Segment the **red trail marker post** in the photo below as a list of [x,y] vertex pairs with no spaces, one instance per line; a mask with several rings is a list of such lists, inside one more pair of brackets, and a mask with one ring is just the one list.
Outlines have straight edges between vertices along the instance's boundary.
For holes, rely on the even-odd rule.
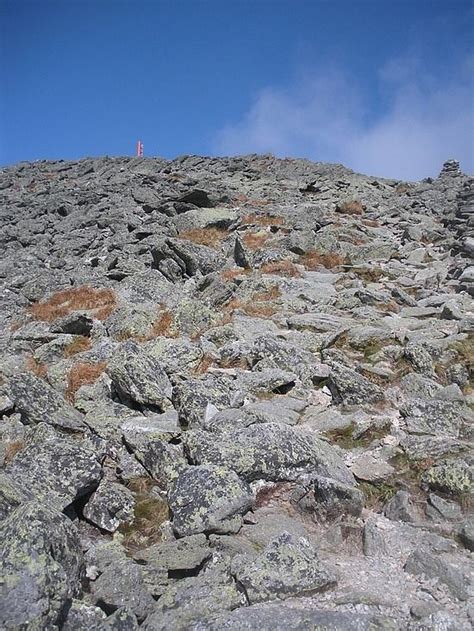
[[143,144],[140,139],[139,141],[138,139],[137,146],[137,157],[143,157]]

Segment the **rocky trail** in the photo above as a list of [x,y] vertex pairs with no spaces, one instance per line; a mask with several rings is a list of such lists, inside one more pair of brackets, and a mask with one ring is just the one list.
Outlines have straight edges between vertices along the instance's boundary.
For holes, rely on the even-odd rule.
[[472,490],[474,227],[474,178],[464,175],[455,161],[446,162],[437,178],[411,183],[364,176],[337,165],[253,155],[240,158],[107,158],[20,164],[0,170],[1,259],[0,266],[0,629],[185,631],[256,630],[465,630],[473,624],[472,588],[474,533]]

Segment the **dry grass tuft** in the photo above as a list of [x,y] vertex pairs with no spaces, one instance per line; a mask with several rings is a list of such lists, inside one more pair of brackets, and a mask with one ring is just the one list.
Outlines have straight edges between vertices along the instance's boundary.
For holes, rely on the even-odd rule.
[[228,234],[229,234],[227,230],[221,228],[210,227],[206,228],[196,228],[187,230],[178,234],[181,239],[188,240],[196,244],[203,245],[210,247],[218,247]]
[[79,362],[72,366],[69,372],[67,381],[68,383],[66,391],[66,398],[73,400],[76,393],[81,386],[93,384],[106,369],[106,362],[90,363],[85,363]]
[[233,280],[233,279],[242,275],[246,275],[250,274],[251,270],[250,269],[240,268],[234,269],[236,268],[232,269],[228,269],[221,272],[220,275],[221,279],[226,280]]
[[146,340],[153,339],[160,336],[163,337],[174,338],[178,336],[177,332],[173,329],[174,321],[174,316],[172,312],[166,309],[159,316],[155,321],[149,334],[146,336]]
[[250,316],[262,318],[268,318],[274,315],[277,311],[276,307],[269,305],[264,302],[244,302],[236,298],[227,303],[225,307],[226,312],[232,314],[234,311],[239,310]]
[[264,246],[264,245],[268,240],[270,238],[270,234],[266,232],[260,232],[256,233],[252,232],[247,232],[243,237],[243,241],[246,246],[251,250],[256,250]]
[[285,224],[285,219],[280,216],[266,215],[250,214],[242,217],[242,222],[246,224],[252,224],[262,226],[276,226]]
[[64,352],[64,357],[68,358],[82,352],[88,351],[91,347],[91,342],[89,338],[84,336],[77,336],[72,342],[65,347]]
[[299,262],[308,270],[316,270],[322,267],[326,269],[332,269],[344,265],[346,261],[344,257],[339,254],[333,253],[319,253],[315,251],[311,251],[299,256]]
[[288,277],[298,277],[302,276],[295,264],[288,260],[282,260],[276,262],[266,263],[260,268],[262,273],[269,274],[273,274]]
[[31,372],[37,376],[41,378],[45,378],[47,374],[47,367],[45,363],[40,362],[32,355],[27,358],[26,363],[26,368]]
[[130,523],[122,524],[118,530],[124,535],[123,543],[124,547],[130,552],[137,552],[161,541],[163,534],[161,528],[162,524],[169,519],[169,509],[166,501],[156,496],[148,494],[147,492],[137,492],[135,495],[134,520]]
[[57,292],[45,301],[31,305],[28,310],[35,319],[51,322],[76,310],[89,310],[94,312],[94,316],[100,320],[104,320],[113,312],[116,307],[116,297],[114,292],[110,289],[98,289],[88,286],[82,286]]
[[204,354],[200,361],[200,362],[194,371],[195,374],[206,374],[210,367],[214,365],[214,358],[210,355],[206,353],[207,354]]
[[348,215],[362,215],[365,209],[361,202],[355,200],[352,201],[348,201],[337,205],[335,211],[341,214]]
[[25,442],[22,440],[17,440],[13,441],[6,442],[4,457],[4,461],[5,465],[11,462],[18,452],[19,453],[25,446]]

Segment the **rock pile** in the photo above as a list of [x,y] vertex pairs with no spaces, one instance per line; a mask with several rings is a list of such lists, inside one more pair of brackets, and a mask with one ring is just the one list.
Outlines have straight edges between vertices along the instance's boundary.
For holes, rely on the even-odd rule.
[[438,178],[411,183],[364,176],[337,165],[253,155],[239,158],[109,158],[20,164],[0,171],[1,230],[0,293],[0,627],[7,629],[285,630],[290,629],[467,629],[472,623],[472,471],[473,179],[463,174],[455,161],[446,162]]

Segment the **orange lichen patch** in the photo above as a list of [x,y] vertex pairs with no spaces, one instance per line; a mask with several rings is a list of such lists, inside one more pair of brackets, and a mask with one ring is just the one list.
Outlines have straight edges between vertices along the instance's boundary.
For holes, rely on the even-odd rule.
[[25,446],[25,442],[22,440],[11,441],[7,442],[5,446],[4,459],[4,463],[7,464],[11,462],[17,453],[19,453]]
[[98,289],[88,286],[82,286],[76,288],[59,291],[51,296],[45,301],[31,305],[28,310],[35,319],[51,322],[76,310],[88,310],[93,311],[96,318],[103,320],[107,318],[114,310],[116,306],[116,297],[114,292],[110,289]]
[[227,230],[219,228],[210,227],[206,228],[196,228],[187,230],[179,233],[179,237],[182,239],[188,240],[194,243],[211,247],[218,247],[226,236],[229,234]]
[[79,362],[72,366],[68,374],[66,396],[68,399],[73,400],[76,393],[81,386],[93,384],[106,369],[106,362],[90,363],[83,363]]
[[248,224],[253,224],[263,226],[281,225],[285,224],[285,220],[282,216],[263,215],[253,214],[249,214],[242,218],[242,222]]
[[283,260],[264,264],[260,269],[262,273],[267,274],[271,274],[283,276],[288,277],[300,277],[301,273],[294,263],[288,260]]
[[341,214],[350,215],[360,215],[364,213],[365,208],[362,203],[356,200],[351,201],[347,201],[337,205],[335,211]]
[[250,274],[251,270],[246,268],[235,268],[233,269],[228,269],[221,272],[220,275],[221,279],[226,280],[232,280],[237,277],[242,275],[246,275]]
[[310,251],[299,257],[299,261],[307,270],[315,270],[321,267],[328,269],[332,269],[344,265],[345,261],[345,258],[339,254],[333,253],[319,253],[315,251]]
[[31,372],[37,376],[43,378],[45,378],[47,374],[47,367],[45,363],[40,362],[35,358],[32,355],[27,358],[26,363],[26,368]]
[[91,348],[91,343],[90,339],[84,336],[79,336],[64,348],[64,357],[68,358],[76,354],[87,351]]
[[262,247],[267,242],[270,237],[270,234],[266,232],[260,232],[256,233],[252,232],[247,232],[243,237],[243,242],[248,248],[252,250],[256,250]]

